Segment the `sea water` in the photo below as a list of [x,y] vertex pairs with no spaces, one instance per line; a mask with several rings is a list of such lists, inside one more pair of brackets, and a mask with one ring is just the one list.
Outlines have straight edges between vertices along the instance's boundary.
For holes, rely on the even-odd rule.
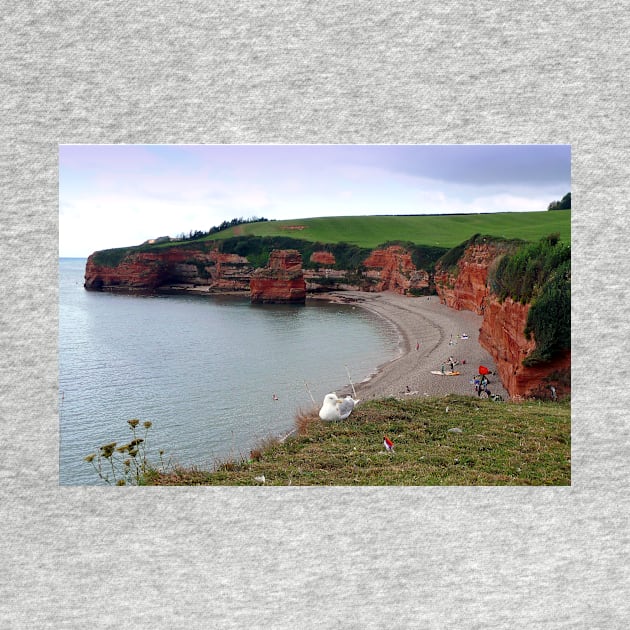
[[110,442],[127,443],[132,435],[126,420],[135,418],[153,423],[148,438],[149,456],[154,462],[160,449],[171,463],[209,468],[230,458],[247,457],[251,449],[267,437],[284,435],[293,429],[296,411],[319,407],[325,394],[343,386],[363,380],[398,353],[398,333],[392,324],[365,310],[344,304],[312,303],[305,305],[252,305],[245,297],[192,295],[146,296],[90,292],[83,289],[85,259],[60,259],[59,332],[60,485],[101,483],[93,468],[83,458]]

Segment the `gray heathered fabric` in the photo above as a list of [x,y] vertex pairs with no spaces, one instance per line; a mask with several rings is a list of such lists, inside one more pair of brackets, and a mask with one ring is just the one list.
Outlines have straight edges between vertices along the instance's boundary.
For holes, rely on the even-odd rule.
[[[1,418],[0,627],[5,628],[597,628],[625,628],[628,624],[628,411],[627,260],[629,15],[627,2],[444,3],[440,2],[145,2],[6,2],[0,31],[2,132],[2,264],[0,268]],[[105,489],[58,487],[57,286],[57,155],[59,143],[570,143],[573,148],[573,486],[562,488]]]

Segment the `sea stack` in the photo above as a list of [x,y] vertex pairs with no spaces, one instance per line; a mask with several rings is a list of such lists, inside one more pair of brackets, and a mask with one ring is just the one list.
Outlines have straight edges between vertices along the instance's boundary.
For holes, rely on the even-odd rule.
[[296,250],[273,250],[270,254],[267,266],[256,270],[253,274],[250,281],[251,303],[291,303],[304,304],[306,296],[306,285],[303,271],[301,254]]

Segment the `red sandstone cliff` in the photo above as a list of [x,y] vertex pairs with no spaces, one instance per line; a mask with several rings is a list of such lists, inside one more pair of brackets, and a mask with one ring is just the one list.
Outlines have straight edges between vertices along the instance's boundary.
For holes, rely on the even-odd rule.
[[264,268],[258,269],[253,273],[250,282],[251,303],[304,303],[306,295],[306,285],[303,272],[301,254],[296,250],[273,250],[270,255],[268,265]]
[[[210,290],[251,290],[251,302],[291,302],[304,303],[307,285],[310,291],[354,289],[377,291],[389,290],[404,294],[430,287],[429,273],[416,269],[409,253],[399,246],[373,251],[363,264],[365,271],[361,274],[335,269],[335,256],[327,251],[314,252],[310,260],[318,265],[319,269],[303,271],[301,255],[295,250],[279,250],[272,252],[267,267],[255,271],[246,258],[233,254],[226,254],[201,246],[197,248],[174,247],[148,252],[130,252],[114,265],[98,264],[99,252],[89,257],[86,268],[85,288],[93,290],[132,291],[151,291],[179,284],[207,285]],[[525,339],[524,332],[529,306],[506,300],[501,304],[490,292],[488,286],[488,271],[510,247],[508,243],[473,243],[467,247],[457,264],[456,272],[438,267],[435,274],[436,289],[441,301],[452,308],[470,310],[484,316],[479,341],[493,356],[502,382],[512,397],[538,395],[550,384],[555,385],[559,395],[570,393],[570,351],[556,358],[553,362],[531,367],[522,366],[522,360],[535,348],[535,340]]]
[[436,289],[442,303],[457,310],[469,310],[482,315],[484,300],[489,294],[487,283],[489,268],[499,256],[505,253],[509,249],[506,245],[494,243],[482,243],[468,246],[457,263],[457,271],[453,272],[442,268],[438,265],[435,272],[435,279]]
[[510,249],[510,244],[476,243],[467,247],[457,264],[457,270],[454,274],[437,266],[435,275],[436,289],[442,303],[459,310],[470,310],[483,316],[479,339],[480,343],[493,357],[503,385],[512,397],[544,396],[549,394],[549,385],[554,385],[559,396],[570,393],[570,373],[571,355],[570,351],[556,357],[553,361],[532,367],[523,366],[522,362],[536,346],[535,339],[527,339],[524,334],[530,304],[525,305],[506,299],[501,303],[490,291],[488,284],[488,273],[500,256]]
[[429,288],[429,274],[423,270],[417,270],[411,258],[411,254],[399,246],[392,246],[381,250],[374,250],[371,254],[362,264],[366,269],[364,277],[372,281],[364,285],[364,290],[379,292],[388,290],[402,294],[406,294],[413,290],[420,290]]
[[492,296],[485,301],[484,315],[479,337],[480,344],[492,355],[502,382],[506,390],[514,397],[540,396],[544,397],[549,395],[548,386],[555,385],[559,397],[570,393],[570,381],[571,351],[566,351],[549,362],[530,367],[523,366],[522,362],[536,347],[535,339],[527,339],[523,332],[525,328],[530,305],[515,302],[508,298],[501,303],[496,297]]
[[315,251],[310,257],[310,262],[317,264],[321,267],[331,267],[335,265],[336,261],[335,256],[331,252],[325,251]]
[[87,260],[84,285],[86,289],[101,291],[153,291],[166,285],[185,284],[206,285],[213,290],[248,290],[250,276],[253,268],[246,258],[232,254],[224,254],[215,250],[206,251],[202,249],[166,248],[160,251],[142,252],[131,251],[116,264],[99,264],[99,251],[91,255]]

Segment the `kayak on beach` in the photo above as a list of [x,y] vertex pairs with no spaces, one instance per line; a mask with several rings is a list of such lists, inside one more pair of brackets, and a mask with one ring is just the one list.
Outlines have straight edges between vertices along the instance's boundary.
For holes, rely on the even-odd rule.
[[445,372],[439,371],[435,370],[437,371],[431,371],[432,374],[444,376],[455,376],[460,375],[460,371],[453,371]]

